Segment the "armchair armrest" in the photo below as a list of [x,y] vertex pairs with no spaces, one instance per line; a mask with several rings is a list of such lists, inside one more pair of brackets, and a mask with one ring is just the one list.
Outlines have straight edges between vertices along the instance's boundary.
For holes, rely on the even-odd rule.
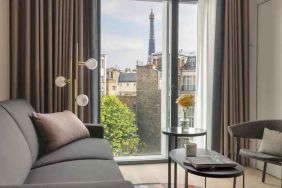
[[74,183],[61,183],[43,184],[28,184],[12,186],[0,186],[0,188],[114,188],[134,188],[133,184],[131,182],[127,181],[114,181],[104,182],[100,181],[102,182],[92,182]]
[[96,124],[86,123],[85,125],[88,130],[89,130],[90,134],[91,137],[94,138],[104,138],[104,126],[103,128],[102,124]]

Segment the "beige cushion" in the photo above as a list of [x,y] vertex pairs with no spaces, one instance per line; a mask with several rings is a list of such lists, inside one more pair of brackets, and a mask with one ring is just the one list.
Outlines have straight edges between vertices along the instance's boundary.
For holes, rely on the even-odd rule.
[[54,150],[62,146],[79,139],[86,138],[90,136],[89,132],[85,126],[72,112],[68,111],[67,111],[55,113],[45,114],[37,113],[33,112],[32,117],[43,138],[46,143],[46,150],[49,152]]
[[263,137],[259,151],[260,152],[261,152],[273,155],[282,157],[282,132],[272,130],[265,128],[264,131]]

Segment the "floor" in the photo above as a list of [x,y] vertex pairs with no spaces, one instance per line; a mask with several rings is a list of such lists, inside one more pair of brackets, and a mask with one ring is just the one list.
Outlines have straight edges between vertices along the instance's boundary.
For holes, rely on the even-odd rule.
[[[163,163],[163,164],[136,165],[125,165],[119,166],[126,180],[133,182],[134,184],[147,183],[167,183],[167,164]],[[251,168],[246,168],[246,181],[245,188],[280,188],[280,180],[272,176],[267,175],[266,179],[266,183],[261,183],[261,171]],[[232,188],[233,179],[207,179],[207,187],[210,188],[228,188],[228,187]],[[194,185],[203,186],[204,184],[204,178],[199,177],[189,174],[189,182]],[[178,183],[184,184],[184,170],[180,167],[178,167]],[[242,187],[242,178],[238,178],[237,188]]]

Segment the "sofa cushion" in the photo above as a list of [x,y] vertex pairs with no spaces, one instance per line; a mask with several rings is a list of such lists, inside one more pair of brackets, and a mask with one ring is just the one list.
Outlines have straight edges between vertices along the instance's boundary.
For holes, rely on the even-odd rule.
[[13,118],[21,130],[26,140],[31,151],[32,156],[32,160],[33,162],[36,160],[39,153],[39,142],[37,133],[33,123],[30,117],[33,111],[34,112],[35,111],[31,105],[27,102],[24,100],[18,99],[14,99],[16,100],[11,100],[3,102],[0,103],[0,104]]
[[32,170],[29,175],[24,184],[30,184],[53,183],[79,182],[102,181],[115,181],[124,180],[120,171],[117,165],[114,161],[110,160],[78,160],[72,161],[57,163],[52,165],[45,166],[38,168]]
[[40,158],[34,163],[33,168],[37,168],[43,166],[52,164],[60,162],[76,160],[85,159],[96,159],[111,160],[114,158],[113,157],[110,146],[107,140],[103,139],[91,138],[84,138],[86,139],[79,140],[69,144],[54,151]]
[[32,163],[32,159],[28,144],[24,136],[16,123],[12,118],[6,111],[6,110],[0,107],[0,188],[2,184],[3,185],[19,185],[23,183],[29,173]]
[[45,114],[37,113],[33,112],[32,117],[34,121],[36,126],[39,130],[41,134],[44,139],[46,146],[46,148],[45,148],[47,152],[53,151],[65,145],[77,140],[85,138],[90,137],[90,135],[88,130],[83,123],[76,115],[71,112],[66,110],[67,111],[52,113]]

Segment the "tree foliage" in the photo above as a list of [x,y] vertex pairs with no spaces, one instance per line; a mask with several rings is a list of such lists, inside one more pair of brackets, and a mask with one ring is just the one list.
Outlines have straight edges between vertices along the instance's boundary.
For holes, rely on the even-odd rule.
[[125,155],[129,155],[137,152],[140,141],[140,139],[136,133],[137,133],[136,121],[135,114],[124,104],[115,96],[103,96],[101,100],[101,122],[103,123],[105,130],[105,136],[110,142],[115,156]]

